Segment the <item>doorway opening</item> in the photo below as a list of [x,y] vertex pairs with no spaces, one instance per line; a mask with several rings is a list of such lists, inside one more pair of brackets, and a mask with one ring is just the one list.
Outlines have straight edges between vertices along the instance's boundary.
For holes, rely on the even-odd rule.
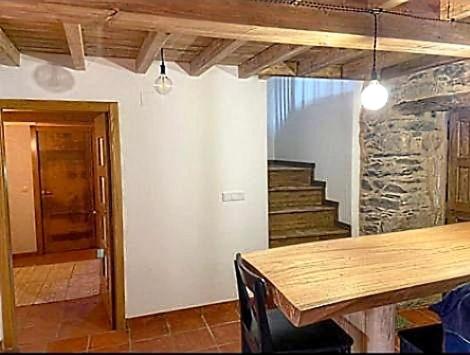
[[1,163],[7,176],[1,176],[0,188],[2,195],[0,212],[2,233],[6,247],[0,256],[4,337],[4,349],[28,349],[29,342],[38,337],[36,329],[44,329],[39,336],[42,344],[74,336],[79,332],[124,329],[124,290],[120,161],[117,104],[107,103],[0,100]]

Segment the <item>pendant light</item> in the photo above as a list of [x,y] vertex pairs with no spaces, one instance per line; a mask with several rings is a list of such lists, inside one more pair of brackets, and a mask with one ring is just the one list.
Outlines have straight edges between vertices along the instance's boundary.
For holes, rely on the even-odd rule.
[[368,85],[363,91],[361,95],[362,106],[366,109],[376,111],[381,109],[388,103],[389,94],[386,88],[380,83],[379,78],[377,71],[377,52],[378,30],[378,13],[382,10],[372,10],[374,17],[375,28],[374,33],[373,63],[372,73],[370,82]]
[[168,94],[172,89],[173,87],[173,83],[171,79],[167,76],[166,72],[166,68],[164,60],[164,51],[162,47],[161,52],[161,62],[160,69],[161,67],[160,74],[154,84],[154,88],[159,94],[164,95]]

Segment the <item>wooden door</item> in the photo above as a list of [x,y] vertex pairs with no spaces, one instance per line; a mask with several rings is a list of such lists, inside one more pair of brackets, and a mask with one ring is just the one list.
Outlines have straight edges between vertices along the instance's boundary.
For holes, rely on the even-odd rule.
[[74,126],[37,126],[37,144],[39,163],[39,171],[41,202],[43,221],[44,248],[46,253],[59,252],[92,248],[96,247],[95,225],[93,215],[94,208],[93,187],[92,132],[91,127],[85,126]]
[[447,223],[454,223],[466,221],[470,221],[470,109],[454,111],[450,116],[449,131],[450,135],[449,144],[448,169],[448,190],[447,213]]
[[97,239],[99,248],[98,257],[102,259],[101,276],[101,294],[111,322],[114,324],[113,313],[113,296],[112,243],[110,219],[110,188],[109,183],[110,179],[109,168],[109,152],[108,135],[106,115],[103,114],[95,118],[94,127],[94,146],[93,150],[94,156],[95,186],[95,209],[96,213],[95,218]]

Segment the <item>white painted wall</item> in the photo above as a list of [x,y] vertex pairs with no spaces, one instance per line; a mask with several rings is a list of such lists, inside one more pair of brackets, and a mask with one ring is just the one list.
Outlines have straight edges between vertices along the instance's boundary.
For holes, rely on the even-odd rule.
[[31,145],[31,128],[30,124],[16,123],[6,123],[4,132],[5,140],[7,170],[9,179],[8,182],[8,190],[10,214],[10,219],[11,237],[13,254],[37,252],[34,195],[34,184]]
[[[341,94],[322,97],[301,108],[292,107],[287,117],[282,123],[277,125],[276,131],[272,135],[271,153],[275,159],[297,161],[312,162],[316,163],[316,179],[327,181],[327,198],[340,203],[339,214],[340,221],[351,225],[353,235],[357,235],[359,231],[360,152],[359,135],[360,95],[362,83],[352,84],[352,89]],[[334,91],[324,87],[328,81],[324,79],[321,88],[324,92]],[[291,102],[302,102],[304,98],[298,98],[294,96]],[[331,85],[336,85],[332,80]],[[306,85],[305,81],[302,85]]]
[[[238,80],[233,68],[223,67],[214,68],[200,78],[192,78],[170,63],[169,72],[176,85],[170,96],[162,97],[154,93],[152,85],[157,73],[158,63],[154,64],[146,75],[135,74],[123,68],[128,62],[111,63],[103,59],[89,59],[86,72],[77,72],[60,68],[40,59],[24,56],[20,68],[0,68],[0,83],[0,98],[64,99],[71,100],[114,100],[120,103],[125,223],[126,311],[128,318],[137,316],[231,299],[235,298],[235,285],[232,262],[235,252],[266,248],[268,243],[267,198],[266,83],[257,79]],[[227,204],[221,203],[221,192],[229,190],[246,191],[246,201]]]

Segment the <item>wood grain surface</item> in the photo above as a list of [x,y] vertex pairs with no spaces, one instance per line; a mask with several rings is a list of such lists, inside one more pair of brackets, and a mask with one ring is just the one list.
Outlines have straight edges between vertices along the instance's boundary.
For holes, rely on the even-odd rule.
[[470,280],[470,222],[387,234],[304,244],[244,254],[243,258],[249,265],[266,279],[273,294],[274,301],[295,326],[303,326],[324,319],[425,296],[430,294],[444,292]]

